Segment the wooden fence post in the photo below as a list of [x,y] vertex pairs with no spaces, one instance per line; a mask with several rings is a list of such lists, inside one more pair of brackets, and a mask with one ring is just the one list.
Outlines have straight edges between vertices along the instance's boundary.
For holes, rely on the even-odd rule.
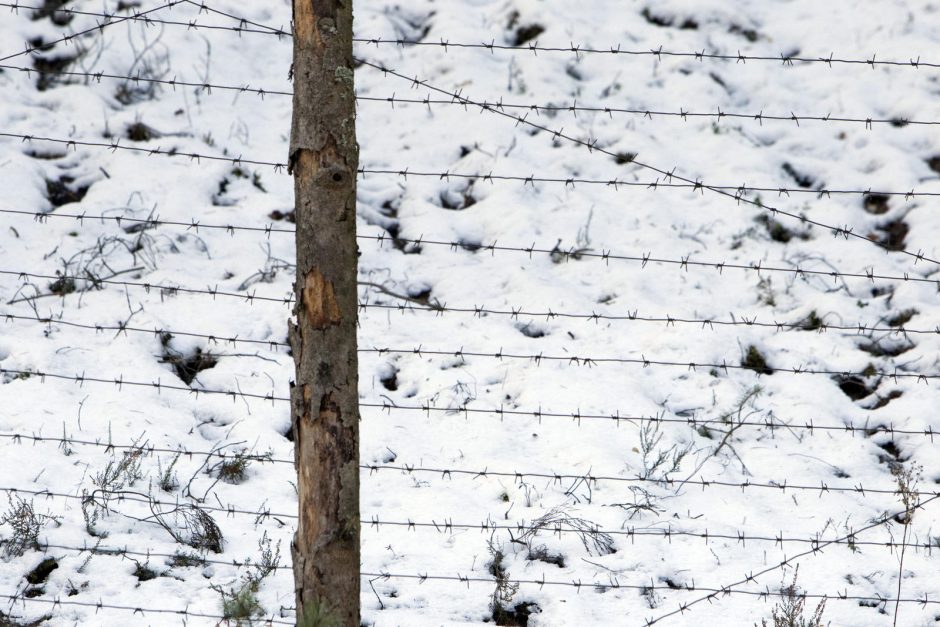
[[356,140],[352,45],[352,0],[293,0],[294,61],[292,68],[294,91],[289,167],[294,177],[297,261],[294,314],[297,320],[288,327],[297,376],[291,390],[292,423],[299,494],[299,521],[292,548],[298,624],[360,626],[359,415],[358,407],[356,185],[359,147]]

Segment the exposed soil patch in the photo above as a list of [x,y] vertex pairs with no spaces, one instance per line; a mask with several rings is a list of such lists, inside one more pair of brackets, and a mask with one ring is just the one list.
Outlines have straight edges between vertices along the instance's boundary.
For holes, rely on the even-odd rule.
[[876,227],[876,232],[870,233],[868,238],[881,244],[888,250],[903,250],[905,247],[905,239],[911,228],[900,218],[888,222],[880,226]]
[[164,352],[160,363],[169,363],[174,369],[178,377],[188,385],[192,384],[199,372],[214,367],[218,362],[218,358],[210,352],[203,352],[201,348],[197,348],[192,354],[186,355],[171,348],[170,343],[173,335],[165,333],[160,336]]
[[518,11],[513,11],[509,17],[507,29],[514,32],[511,41],[511,45],[518,46],[522,46],[535,39],[545,31],[545,27],[536,23],[522,23],[520,19],[520,15]]
[[502,608],[495,608],[492,617],[496,625],[500,626],[515,627],[527,627],[529,623],[529,617],[534,613],[540,613],[539,607],[536,603],[530,602],[518,603],[512,610],[506,610]]
[[801,188],[811,188],[815,182],[814,178],[798,171],[790,163],[786,162],[782,165],[782,168],[786,174],[792,178]]
[[750,345],[741,363],[744,368],[752,370],[759,374],[772,375],[773,371],[768,365],[765,357],[754,345]]
[[[673,27],[678,20],[672,16],[653,14],[648,6],[641,11],[641,16],[649,23],[659,27]],[[685,30],[697,30],[700,26],[694,19],[687,17],[677,24],[677,28]]]
[[890,209],[888,196],[883,194],[865,194],[863,197],[863,209],[870,214],[879,215],[887,213]]
[[47,580],[52,571],[59,567],[57,560],[53,558],[47,558],[43,560],[31,571],[25,577],[28,583],[35,585],[43,583]]
[[66,204],[80,202],[86,195],[90,185],[82,186],[74,186],[75,178],[67,175],[62,175],[57,180],[49,179],[46,180],[46,196],[50,203],[55,207],[59,207]]
[[851,400],[856,401],[867,397],[873,393],[877,387],[877,382],[870,386],[863,378],[856,375],[835,377],[835,380],[842,392],[848,396]]

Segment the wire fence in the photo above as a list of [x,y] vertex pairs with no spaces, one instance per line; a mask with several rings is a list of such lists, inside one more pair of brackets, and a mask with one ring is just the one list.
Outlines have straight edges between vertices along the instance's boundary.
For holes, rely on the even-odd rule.
[[[391,461],[359,464],[364,483],[374,476],[396,475],[410,479],[417,475],[442,482],[461,478],[473,480],[510,480],[515,486],[538,480],[568,496],[582,488],[593,491],[599,484],[668,490],[675,496],[694,490],[732,489],[743,494],[759,493],[794,498],[794,494],[816,496],[821,501],[841,495],[870,505],[878,497],[892,503],[907,498],[902,509],[890,512],[879,504],[882,514],[846,534],[800,533],[787,529],[767,533],[747,524],[723,525],[716,531],[667,521],[666,527],[625,524],[619,528],[609,528],[568,516],[511,522],[508,511],[500,523],[488,515],[478,523],[453,520],[452,515],[414,516],[407,510],[388,515],[385,509],[360,513],[363,530],[394,538],[403,533],[435,532],[447,536],[474,531],[490,538],[507,532],[514,543],[521,537],[550,536],[578,536],[590,556],[593,547],[627,543],[701,541],[706,547],[718,544],[745,547],[750,543],[784,551],[794,544],[802,550],[779,561],[764,559],[761,568],[724,584],[690,577],[679,582],[646,582],[586,559],[587,564],[609,573],[606,580],[592,580],[549,578],[514,578],[494,567],[475,566],[466,574],[394,572],[382,566],[363,566],[361,577],[367,580],[382,610],[386,608],[374,582],[394,580],[467,586],[478,583],[501,586],[561,587],[599,592],[621,589],[635,590],[644,595],[666,594],[678,607],[643,620],[650,626],[692,610],[695,605],[737,595],[765,600],[782,598],[794,592],[765,585],[763,590],[744,589],[757,584],[759,578],[799,563],[800,558],[816,556],[829,546],[844,546],[856,551],[860,547],[886,550],[902,560],[905,549],[930,555],[940,544],[930,534],[912,541],[908,536],[908,525],[914,513],[940,498],[937,490],[856,481],[833,484],[821,479],[818,485],[803,481],[752,478],[748,473],[744,480],[706,479],[700,465],[685,479],[673,477],[673,471],[658,475],[617,471],[601,472],[566,469],[522,471],[484,467],[480,469],[428,463],[420,459],[411,464],[396,460],[393,454]],[[766,204],[758,194],[774,194],[781,198],[815,196],[817,200],[853,196],[881,202],[894,198],[908,202],[940,197],[940,192],[930,191],[825,186],[813,184],[792,186],[715,184],[676,173],[679,167],[668,169],[607,148],[592,136],[587,139],[534,122],[529,118],[568,113],[572,115],[630,115],[649,120],[667,119],[711,121],[718,124],[726,120],[791,123],[799,127],[801,122],[859,124],[870,130],[876,125],[931,127],[940,125],[940,121],[902,117],[833,115],[728,111],[717,105],[714,111],[610,106],[578,103],[538,104],[470,99],[461,89],[452,91],[386,66],[384,62],[355,57],[358,67],[408,83],[411,89],[426,89],[426,98],[356,94],[359,103],[388,104],[393,110],[402,105],[426,108],[452,107],[495,115],[549,137],[617,160],[619,164],[657,176],[654,180],[592,178],[583,176],[554,176],[542,173],[453,172],[447,169],[382,165],[358,168],[358,177],[392,177],[406,184],[412,177],[448,183],[453,179],[473,183],[514,183],[525,187],[557,186],[566,192],[579,193],[582,187],[614,190],[633,189],[643,193],[667,189],[715,194],[722,199],[754,208],[764,215],[797,221],[803,228],[816,227],[847,242],[860,240],[923,265],[940,264],[924,250],[908,250],[902,245],[881,241],[859,227],[840,226],[809,218],[806,214]],[[827,416],[791,418],[777,416],[773,411],[755,419],[756,412],[745,414],[740,411],[716,417],[673,414],[664,410],[652,415],[622,410],[600,411],[524,409],[516,405],[474,406],[474,399],[445,403],[430,399],[409,403],[383,398],[362,398],[360,408],[370,411],[363,424],[377,417],[401,413],[429,420],[435,417],[535,420],[540,425],[546,418],[580,427],[584,421],[619,425],[625,421],[645,429],[670,424],[695,431],[712,429],[724,438],[712,454],[716,455],[743,426],[769,433],[773,438],[779,430],[797,436],[841,435],[869,437],[883,435],[893,441],[900,436],[935,439],[930,422],[923,428],[896,427],[892,421],[858,424],[847,417],[840,423]],[[701,314],[641,315],[638,309],[622,311],[604,307],[603,312],[539,306],[523,303],[497,306],[454,304],[397,292],[392,283],[360,281],[359,311],[429,315],[437,317],[468,316],[478,325],[487,316],[517,322],[521,318],[594,322],[647,323],[705,332],[725,328],[755,328],[777,333],[788,331],[834,331],[857,337],[881,333],[911,341],[909,336],[940,336],[940,325],[907,326],[910,316],[900,322],[888,316],[856,323],[827,321],[825,316],[806,316],[784,322],[759,320],[757,314],[729,313],[727,319]],[[69,45],[124,22],[184,28],[193,31],[274,36],[287,42],[293,37],[289,29],[252,21],[192,0],[171,0],[144,12],[123,2],[115,13],[96,12],[23,3],[0,2],[15,15],[20,11],[95,19],[95,27],[80,30],[51,41],[32,41],[20,52],[0,57],[0,70],[12,70],[30,78],[51,75],[96,84],[105,79],[132,84],[191,89],[203,94],[218,92],[253,95],[264,101],[270,96],[293,96],[292,91],[211,82],[161,78],[140,73],[114,73],[6,64],[9,60],[27,56],[36,59],[60,44]],[[115,277],[128,273],[143,274],[144,267],[101,273],[87,270],[71,273],[68,264],[65,271],[0,270],[0,275],[13,278],[22,285],[7,305],[30,305],[34,315],[24,315],[11,310],[0,312],[6,322],[31,328],[35,325],[114,334],[114,338],[135,334],[160,339],[171,335],[205,341],[209,345],[225,344],[236,348],[240,343],[275,352],[290,351],[290,342],[239,336],[219,326],[217,334],[159,326],[152,328],[131,324],[134,313],[124,322],[85,322],[62,315],[39,314],[37,300],[48,297],[60,297],[64,312],[69,294],[91,292],[113,287],[158,294],[161,300],[182,294],[231,299],[232,304],[253,305],[257,302],[294,306],[294,296],[260,295],[246,288],[234,290],[173,285],[170,281],[121,280]],[[505,253],[546,256],[556,263],[591,259],[609,266],[611,261],[639,264],[640,269],[672,267],[687,273],[690,268],[713,271],[739,270],[756,276],[783,275],[793,279],[832,279],[834,285],[847,280],[884,281],[940,288],[940,279],[932,266],[917,274],[880,272],[869,266],[858,272],[844,271],[806,257],[777,266],[761,259],[750,262],[691,259],[692,255],[653,256],[653,252],[630,254],[581,246],[561,247],[561,240],[553,246],[488,243],[436,237],[406,238],[397,230],[356,236],[362,242],[375,242],[382,252],[387,241],[403,251],[431,246],[461,254]],[[672,357],[648,358],[638,349],[629,356],[556,353],[498,348],[428,347],[423,344],[411,346],[360,346],[358,353],[380,357],[412,357],[421,361],[447,356],[465,366],[467,358],[539,365],[550,362],[566,370],[576,366],[592,368],[599,365],[638,366],[645,368],[681,369],[689,372],[712,371],[726,376],[735,371],[750,371],[757,374],[819,375],[836,381],[881,379],[898,383],[929,384],[940,377],[933,365],[922,363],[917,369],[910,363],[849,369],[812,365],[784,366],[763,364],[759,367],[740,361],[712,358],[690,360]],[[654,49],[626,49],[618,45],[578,44],[543,46],[536,41],[519,44],[474,42],[409,38],[354,37],[360,48],[432,49],[448,53],[452,47],[470,52],[547,54],[594,55],[652,60],[658,63],[668,60],[737,64],[773,62],[785,67],[822,66],[830,70],[839,65],[894,69],[940,68],[940,64],[912,58],[907,61],[866,58],[808,56],[795,52],[773,55],[758,53],[732,53]],[[223,502],[211,485],[200,500],[190,492],[170,500],[158,498],[151,490],[97,488],[73,492],[41,488],[35,480],[31,486],[0,486],[11,498],[26,495],[36,499],[75,501],[121,515],[139,523],[154,523],[167,527],[161,517],[196,510],[224,515],[253,517],[255,527],[297,525],[298,513],[271,510],[266,501],[255,507]],[[197,473],[208,467],[210,460],[252,462],[281,469],[295,460],[238,447],[248,442],[243,440],[217,445],[208,450],[194,450],[172,443],[159,446],[146,441],[120,443],[112,441],[111,434],[77,437],[68,435],[63,422],[62,437],[12,430],[0,431],[0,439],[12,444],[56,444],[59,448],[90,447],[107,455],[166,455],[191,460],[204,460]],[[145,218],[101,213],[92,216],[83,211],[37,211],[21,208],[0,208],[0,215],[29,217],[42,225],[57,218],[90,230],[105,224],[142,231],[175,226],[196,234],[201,229],[234,235],[251,232],[270,239],[272,234],[295,233],[295,229],[269,222],[262,225],[206,222],[207,216],[193,215],[165,219],[152,212]],[[200,395],[231,397],[233,401],[270,401],[272,408],[292,398],[277,391],[279,386],[271,379],[271,392],[243,391],[236,378],[234,390],[206,387],[195,381],[184,384],[144,381],[140,377],[49,371],[45,368],[0,368],[0,376],[19,383],[33,378],[44,384],[48,379],[71,383],[112,386],[118,391],[142,390],[184,392],[198,401]],[[289,174],[288,162],[168,148],[121,144],[121,138],[104,142],[91,139],[55,137],[4,129],[0,136],[25,143],[47,142],[77,151],[79,147],[107,150],[120,154],[188,159],[192,163],[224,163],[235,167],[258,166]],[[69,607],[127,612],[144,617],[153,614],[224,621],[233,619],[230,614],[205,613],[184,608],[152,607],[43,597],[18,591],[12,595],[0,595],[14,605],[47,604],[54,610]],[[36,548],[47,553],[53,550],[125,559],[161,557],[171,560],[180,556],[161,549],[103,545],[100,537],[95,545],[37,541]],[[902,594],[900,578],[895,596],[850,594],[848,590],[828,592],[799,590],[799,598],[853,602],[883,608],[905,604],[927,608],[940,604],[939,600]],[[631,503],[611,502],[602,504],[634,515],[658,511],[649,499]],[[253,560],[213,558],[203,551],[196,563],[250,569]],[[268,612],[257,620],[264,624],[295,624],[289,619],[295,608],[282,606],[276,613]],[[182,4],[197,10],[198,19],[166,19],[165,13]],[[121,505],[146,506],[152,514],[144,516],[121,511]],[[860,535],[880,528],[889,530],[889,538],[872,539]],[[891,525],[903,525],[904,536],[898,540],[890,530]],[[268,564],[272,572],[291,570],[290,564]],[[202,15],[214,16],[230,24],[202,22]],[[72,284],[71,290],[52,289],[52,285]],[[417,431],[422,427],[416,420],[407,429]],[[211,492],[218,505],[207,502]],[[892,464],[904,462],[898,454]],[[31,286],[34,293],[30,295],[24,287]],[[38,286],[43,282],[50,282],[45,289]],[[278,221],[288,216],[281,215],[271,220]],[[8,616],[0,612],[0,623]]]

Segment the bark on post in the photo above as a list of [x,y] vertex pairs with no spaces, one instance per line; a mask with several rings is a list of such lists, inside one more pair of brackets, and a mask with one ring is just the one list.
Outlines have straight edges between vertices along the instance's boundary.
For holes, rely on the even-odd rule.
[[356,335],[357,297],[356,186],[358,147],[356,140],[352,48],[352,0],[293,0],[294,34],[294,95],[289,167],[294,176],[297,259],[295,322],[288,326],[297,377],[291,390],[292,420],[299,498],[299,521],[292,548],[298,624],[333,624],[356,627],[360,625],[359,462],[358,372]]

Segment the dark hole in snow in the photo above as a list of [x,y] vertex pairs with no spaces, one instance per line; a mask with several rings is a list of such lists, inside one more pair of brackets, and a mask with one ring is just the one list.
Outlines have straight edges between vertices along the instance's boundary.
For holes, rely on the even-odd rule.
[[30,18],[35,21],[48,17],[52,23],[58,26],[65,26],[69,24],[74,17],[73,13],[58,11],[72,0],[45,0],[36,10]]
[[155,138],[158,138],[162,135],[156,129],[138,121],[128,126],[126,130],[126,137],[132,141],[141,142],[149,141]]
[[158,576],[157,572],[150,568],[145,564],[138,563],[133,573],[133,574],[138,580],[140,582],[148,581],[154,579]]
[[516,327],[524,336],[531,338],[540,338],[548,335],[548,332],[531,322],[524,324],[517,324]]
[[270,213],[268,217],[273,220],[278,221],[286,221],[290,223],[295,223],[295,211],[292,209],[283,212],[279,210],[275,210]]
[[171,365],[179,378],[189,386],[201,371],[212,368],[218,363],[218,358],[210,352],[204,352],[198,346],[195,351],[188,356],[171,348],[170,343],[173,335],[164,332],[161,336],[161,342],[164,352],[160,363],[167,363]]
[[396,391],[398,388],[398,382],[397,378],[398,370],[394,369],[394,367],[390,367],[390,370],[389,374],[385,375],[380,378],[380,382],[386,390],[391,391]]
[[887,320],[887,324],[892,327],[901,327],[911,320],[918,312],[917,309],[906,309]]
[[29,588],[24,592],[24,596],[28,598],[34,598],[43,595],[45,591],[43,586],[34,586]]
[[85,196],[90,186],[77,186],[73,185],[75,179],[67,175],[63,175],[56,180],[46,179],[46,196],[50,203],[55,207],[59,207],[66,204],[80,202]]
[[926,162],[929,168],[936,173],[940,174],[940,155],[936,155],[927,159]]
[[[653,14],[649,7],[645,7],[641,13],[642,17],[649,23],[659,27],[671,27],[675,24],[676,20],[673,16]],[[697,22],[691,18],[686,17],[683,21],[679,23],[678,28],[685,30],[697,30],[699,26]]]
[[545,31],[544,27],[538,24],[532,24],[524,26],[520,26],[515,32],[513,43],[514,46],[521,46],[535,39]]
[[889,205],[889,198],[887,195],[874,193],[875,194],[865,194],[863,197],[863,207],[869,214],[880,215],[888,212],[890,208]]
[[46,558],[39,563],[35,568],[26,575],[26,579],[28,583],[36,585],[45,582],[52,571],[59,567],[58,562],[53,558]]
[[565,568],[565,560],[563,555],[550,553],[546,547],[543,545],[529,550],[526,557],[527,561],[540,561],[546,563],[555,565],[561,568]]
[[786,162],[782,166],[782,168],[786,174],[790,176],[801,188],[811,188],[815,182],[813,178],[796,170],[790,163]]
[[876,389],[877,383],[872,387],[868,386],[863,378],[855,375],[840,376],[835,379],[839,387],[848,397],[854,401],[859,400],[868,396]]
[[910,229],[908,225],[900,219],[895,219],[877,227],[877,232],[868,234],[868,238],[881,244],[888,250],[903,250],[905,246],[905,239]]
[[877,395],[877,401],[872,405],[868,409],[874,410],[879,409],[885,406],[895,399],[899,398],[903,396],[903,392],[899,390],[893,390],[885,396]]
[[744,368],[752,370],[759,374],[772,375],[773,371],[768,365],[764,356],[754,345],[750,345],[743,359],[741,364]]
[[615,162],[619,165],[623,165],[631,163],[637,155],[637,153],[631,152],[624,152],[617,152],[614,158]]
[[[65,71],[78,57],[70,55],[64,56],[40,57],[34,57],[33,64],[39,75],[37,81],[37,90],[44,91],[63,81],[61,72]],[[40,48],[40,50],[44,49],[48,50],[51,46]],[[33,45],[42,45],[41,40]]]
[[758,33],[756,30],[740,26],[741,25],[733,24],[729,28],[729,33],[735,34],[739,34],[751,43],[756,42],[759,37]]
[[529,623],[529,618],[531,614],[540,613],[540,608],[535,602],[524,602],[518,604],[511,610],[507,610],[498,606],[494,607],[492,617],[496,625],[500,626],[515,627],[527,627]]
[[886,337],[876,341],[868,342],[859,345],[859,349],[875,357],[895,357],[905,353],[917,346],[908,340],[902,338]]

